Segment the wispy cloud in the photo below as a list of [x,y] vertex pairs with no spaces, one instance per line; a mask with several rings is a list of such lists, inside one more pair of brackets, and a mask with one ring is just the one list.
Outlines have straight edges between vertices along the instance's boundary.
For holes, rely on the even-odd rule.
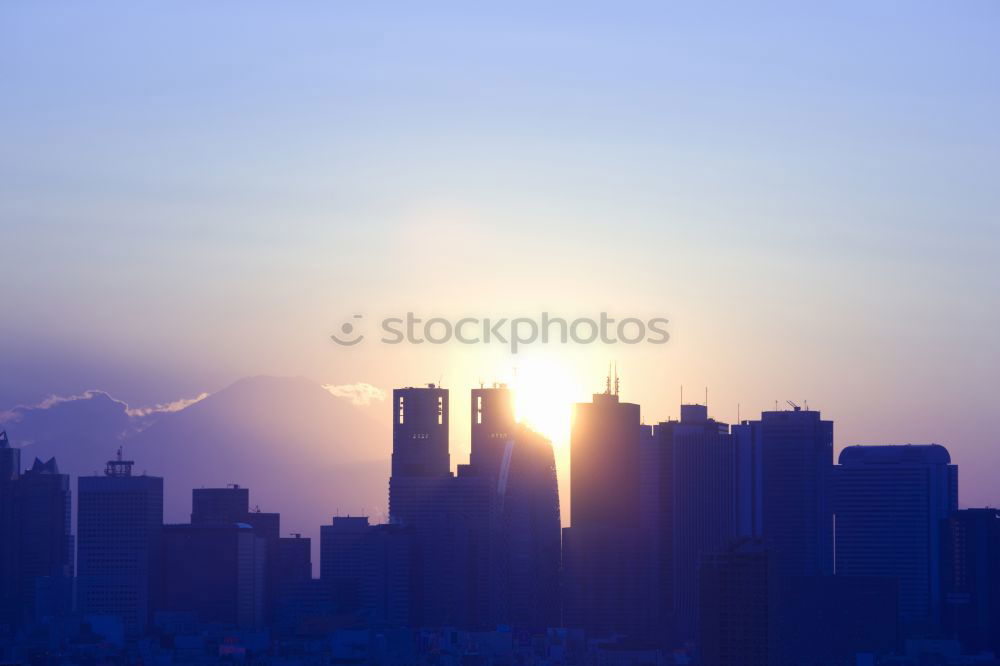
[[37,403],[28,405],[23,404],[14,406],[8,410],[0,412],[0,423],[10,423],[19,421],[23,414],[30,411],[45,410],[62,403],[83,400],[88,400],[97,395],[103,395],[114,401],[123,404],[127,410],[127,405],[120,401],[114,399],[106,393],[99,390],[91,389],[75,395],[63,396],[52,394]]
[[335,396],[350,399],[353,404],[361,406],[368,405],[375,401],[384,401],[386,397],[385,391],[368,383],[363,382],[353,384],[339,385],[327,384],[322,387]]
[[202,393],[194,398],[183,398],[171,402],[149,406],[132,408],[125,402],[115,398],[104,391],[95,389],[90,389],[78,394],[65,396],[52,394],[35,404],[27,405],[18,405],[5,411],[0,411],[0,423],[13,423],[19,421],[26,412],[47,410],[60,404],[91,399],[102,396],[119,405],[130,418],[142,418],[153,414],[175,412],[183,409],[208,397],[209,393]]
[[183,398],[171,402],[159,404],[153,406],[133,408],[127,408],[126,413],[131,417],[143,417],[158,413],[170,413],[180,411],[208,397],[210,393],[204,392],[193,398]]

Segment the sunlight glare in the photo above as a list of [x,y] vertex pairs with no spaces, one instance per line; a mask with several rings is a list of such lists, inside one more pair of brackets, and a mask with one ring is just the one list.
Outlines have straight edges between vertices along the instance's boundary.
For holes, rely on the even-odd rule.
[[568,367],[551,358],[532,357],[523,359],[518,363],[511,387],[514,391],[515,411],[517,419],[551,440],[556,448],[564,447],[568,444],[570,429],[571,406],[574,401],[579,399],[580,387]]

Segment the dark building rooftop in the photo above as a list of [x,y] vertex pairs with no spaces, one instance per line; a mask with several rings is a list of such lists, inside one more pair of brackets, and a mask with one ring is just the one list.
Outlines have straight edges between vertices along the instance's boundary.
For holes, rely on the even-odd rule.
[[937,444],[907,444],[903,445],[856,445],[845,447],[840,454],[838,463],[842,465],[863,464],[902,464],[913,463],[936,464],[951,464],[950,454],[944,446]]

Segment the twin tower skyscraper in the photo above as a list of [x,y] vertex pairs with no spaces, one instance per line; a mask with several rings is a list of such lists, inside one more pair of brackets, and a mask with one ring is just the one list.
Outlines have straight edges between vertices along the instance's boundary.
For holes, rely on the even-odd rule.
[[560,510],[554,455],[550,441],[515,420],[512,392],[504,385],[475,389],[471,393],[471,462],[457,465],[457,474],[451,472],[449,444],[449,391],[434,385],[396,389],[393,393],[393,445],[389,494],[390,521],[407,527],[413,534],[414,587],[411,591],[411,626],[452,626],[487,629],[501,624],[540,630],[560,624]]

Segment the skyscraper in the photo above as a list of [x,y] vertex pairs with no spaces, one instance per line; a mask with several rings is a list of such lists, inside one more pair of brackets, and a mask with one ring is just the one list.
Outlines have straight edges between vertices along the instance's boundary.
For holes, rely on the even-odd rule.
[[949,453],[942,445],[927,445],[877,446],[850,446],[842,450],[835,473],[836,545],[836,566],[838,575],[896,577],[899,582],[899,605],[900,621],[904,632],[925,634],[935,629],[940,617],[942,598],[940,577],[943,521],[958,507],[958,468],[950,463]]
[[516,430],[516,423],[512,393],[504,384],[496,384],[490,388],[473,389],[471,395],[471,447],[470,464],[482,473],[489,474],[495,478],[499,476],[508,442],[512,440]]
[[311,543],[311,538],[303,537],[299,534],[295,534],[289,537],[280,537],[278,545],[278,562],[277,569],[279,574],[276,584],[279,588],[284,584],[297,582],[312,579]]
[[365,536],[369,527],[368,517],[334,517],[331,524],[321,526],[320,558],[320,579],[330,591],[339,612],[356,613],[361,610],[361,592],[365,577],[366,555],[364,546]]
[[339,612],[354,614],[357,620],[365,626],[386,627],[402,627],[410,625],[413,608],[411,604],[413,551],[412,529],[398,525],[369,525],[367,517],[335,517],[330,525],[321,526],[321,581],[331,592]]
[[[392,473],[389,484],[389,510],[391,523],[412,529],[414,560],[413,618],[417,626],[452,626],[471,627],[486,619],[475,602],[489,605],[488,582],[480,583],[479,573],[489,568],[492,486],[488,477],[474,474],[467,465],[460,466],[458,476],[451,475],[449,458],[448,391],[432,384],[425,388],[395,389],[393,395],[393,438]],[[478,596],[473,599],[469,589],[476,589]]]
[[154,576],[158,570],[159,541],[163,520],[163,478],[132,474],[133,461],[123,459],[120,448],[116,459],[108,462],[104,476],[83,476],[78,479],[78,570],[79,605],[84,613],[114,615],[121,618],[126,633],[138,636],[144,632],[151,614]]
[[430,384],[425,388],[402,388],[393,390],[393,404],[394,412],[393,427],[392,478],[397,479],[407,477],[439,477],[450,473],[449,446],[449,431],[448,390]]
[[266,540],[256,534],[251,526],[245,523],[229,523],[166,524],[162,531],[162,592],[156,609],[173,612],[193,612],[200,622],[250,629],[260,628],[264,623],[265,592]]
[[699,560],[703,555],[715,552],[730,544],[738,535],[738,520],[737,453],[735,441],[727,425],[709,418],[706,405],[681,405],[681,422],[673,424],[672,462],[673,552],[673,596],[676,627],[682,637],[693,638],[695,634],[698,604],[698,580]]
[[571,440],[571,527],[564,529],[563,556],[566,583],[565,590],[564,619],[568,626],[583,628],[593,635],[625,634],[633,636],[645,633],[649,625],[649,551],[640,521],[640,447],[641,433],[639,405],[620,402],[616,387],[612,393],[610,377],[606,393],[593,395],[593,402],[575,404]]
[[192,504],[191,523],[245,522],[246,517],[249,512],[249,489],[235,484],[222,488],[198,488],[192,490]]
[[259,507],[255,507],[245,515],[243,521],[252,527],[256,536],[263,540],[265,552],[265,588],[264,611],[265,621],[271,621],[274,616],[277,600],[279,580],[284,576],[284,572],[280,569],[280,555],[279,551],[280,533],[280,514],[276,512],[266,512],[260,511]]
[[412,626],[413,610],[412,596],[413,586],[413,532],[410,528],[389,524],[373,525],[366,536],[365,544],[368,555],[366,578],[366,584],[363,589],[362,604],[366,617],[376,626],[403,627]]
[[11,446],[7,432],[4,430],[0,432],[0,483],[14,480],[20,476],[20,449]]
[[471,454],[467,474],[486,477],[495,495],[491,503],[496,514],[492,521],[497,530],[492,534],[489,555],[492,565],[490,576],[491,615],[494,621],[520,628],[543,628],[560,624],[560,593],[558,581],[560,554],[560,512],[554,456],[551,442],[515,419],[513,393],[504,384],[496,384],[489,388],[472,389],[471,398]]
[[223,488],[198,488],[192,490],[192,503],[191,524],[211,524],[244,523],[252,527],[256,536],[264,539],[266,555],[265,596],[264,611],[266,620],[270,621],[273,617],[277,602],[278,588],[279,581],[284,578],[280,565],[279,543],[280,535],[280,514],[272,512],[261,512],[258,506],[250,510],[249,489],[236,484],[231,484]]
[[617,392],[611,392],[610,388],[606,393],[593,395],[592,403],[577,403],[574,408],[571,442],[571,518],[573,527],[639,527],[639,475],[640,409],[638,404],[620,402]]
[[833,465],[833,421],[823,421],[819,411],[804,410],[795,405],[791,411],[762,412],[761,421],[744,423],[758,432],[760,450],[761,532],[772,551],[778,576],[795,576],[829,574],[833,572],[833,518],[830,496],[830,478]]
[[731,544],[725,548],[705,555],[699,573],[700,620],[699,625],[699,643],[701,651],[701,663],[717,666],[769,666],[777,663],[775,640],[777,626],[774,601],[776,585],[770,553],[761,540],[746,539]]
[[673,612],[673,477],[672,473],[673,455],[673,428],[678,421],[666,421],[655,426],[642,425],[640,441],[640,515],[641,529],[648,537],[649,576],[647,582],[650,599],[650,623],[664,645],[672,642]]
[[60,474],[54,457],[44,463],[36,457],[33,465],[16,482],[14,493],[14,509],[16,526],[16,556],[18,597],[21,608],[21,621],[32,622],[44,616],[62,615],[71,608],[74,552],[71,531],[71,497],[69,475]]
[[551,441],[519,423],[514,430],[498,484],[499,508],[499,543],[496,549],[500,559],[499,596],[496,606],[502,613],[497,619],[516,628],[538,630],[561,625],[561,592],[559,582],[561,550],[561,517],[554,454]]
[[21,614],[17,596],[16,546],[17,542],[14,503],[14,491],[15,485],[20,476],[20,449],[11,446],[6,430],[0,432],[0,637],[13,631],[16,619]]
[[966,654],[974,654],[987,651],[1000,655],[1000,511],[992,508],[975,508],[956,511],[947,519],[944,531],[943,574],[943,623],[946,634],[961,641]]

